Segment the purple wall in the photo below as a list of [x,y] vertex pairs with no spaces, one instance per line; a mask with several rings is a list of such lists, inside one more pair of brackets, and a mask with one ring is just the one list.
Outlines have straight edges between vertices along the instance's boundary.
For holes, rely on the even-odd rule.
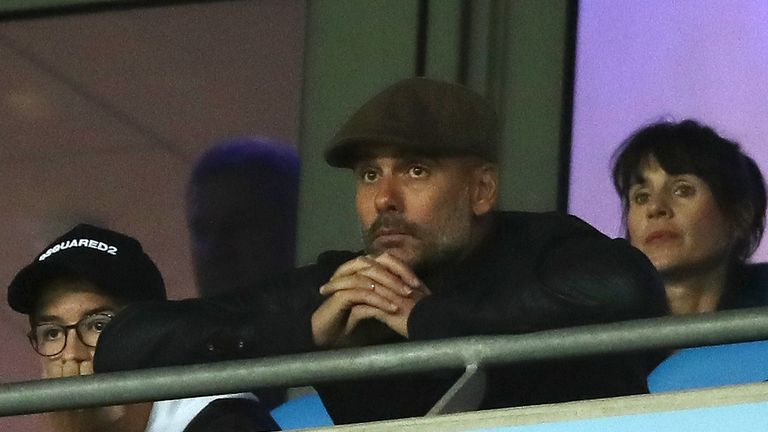
[[[610,158],[613,151],[632,131],[647,123],[666,118],[675,120],[694,118],[713,126],[721,134],[737,141],[759,164],[764,174],[768,174],[768,40],[768,0],[581,0],[579,13],[569,212],[581,217],[609,235],[621,237],[620,205],[610,181]],[[764,241],[752,261],[768,261],[768,242]]]

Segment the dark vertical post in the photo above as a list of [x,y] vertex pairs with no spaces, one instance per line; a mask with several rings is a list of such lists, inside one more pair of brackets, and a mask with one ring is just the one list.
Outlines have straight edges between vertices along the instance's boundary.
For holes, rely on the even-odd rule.
[[416,59],[415,63],[416,67],[415,76],[424,76],[426,72],[426,51],[428,39],[429,9],[429,0],[419,0],[418,7],[418,11]]
[[561,136],[559,156],[559,170],[557,204],[557,210],[564,213],[568,211],[568,206],[570,175],[573,108],[575,85],[575,67],[577,44],[577,30],[579,9],[578,0],[569,0],[566,13],[567,17],[565,46],[563,62],[564,67],[563,74]]

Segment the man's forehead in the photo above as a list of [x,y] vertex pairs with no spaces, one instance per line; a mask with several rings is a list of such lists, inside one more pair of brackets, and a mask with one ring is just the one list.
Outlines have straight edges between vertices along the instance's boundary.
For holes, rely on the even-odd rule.
[[380,158],[389,158],[399,160],[430,159],[445,159],[459,156],[458,154],[450,153],[439,153],[400,148],[395,146],[387,145],[368,145],[363,149],[361,148],[355,155],[353,166],[367,163]]

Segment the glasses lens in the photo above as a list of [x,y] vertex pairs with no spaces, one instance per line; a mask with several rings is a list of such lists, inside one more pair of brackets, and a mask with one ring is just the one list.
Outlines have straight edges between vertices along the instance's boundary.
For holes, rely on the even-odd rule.
[[43,355],[52,355],[56,354],[62,350],[66,342],[66,331],[61,325],[49,323],[34,326],[32,339],[33,345],[37,352]]
[[106,326],[112,319],[112,314],[103,314],[101,313],[88,316],[79,321],[77,325],[77,331],[83,343],[88,346],[95,347],[101,333]]

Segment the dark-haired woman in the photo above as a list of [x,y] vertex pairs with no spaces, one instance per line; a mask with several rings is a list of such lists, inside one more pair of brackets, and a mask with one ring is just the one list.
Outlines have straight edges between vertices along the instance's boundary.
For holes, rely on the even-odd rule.
[[613,174],[614,185],[622,200],[627,233],[632,244],[646,254],[660,273],[664,282],[671,313],[678,314],[709,312],[722,309],[755,306],[765,304],[767,287],[753,286],[746,262],[758,245],[764,230],[766,203],[765,181],[755,162],[741,151],[738,144],[720,136],[712,129],[689,119],[679,123],[661,122],[640,129],[627,139],[616,153]]
[[[758,246],[764,231],[766,204],[766,190],[763,177],[754,160],[742,152],[738,144],[720,136],[711,128],[690,119],[680,122],[660,122],[639,129],[624,142],[614,155],[613,182],[623,204],[624,220],[630,242],[647,255],[662,277],[671,314],[689,314],[768,305],[768,266],[747,264],[747,260]],[[674,390],[767,380],[762,362],[748,362],[768,354],[768,341],[680,350],[662,364],[648,377],[650,391]]]

